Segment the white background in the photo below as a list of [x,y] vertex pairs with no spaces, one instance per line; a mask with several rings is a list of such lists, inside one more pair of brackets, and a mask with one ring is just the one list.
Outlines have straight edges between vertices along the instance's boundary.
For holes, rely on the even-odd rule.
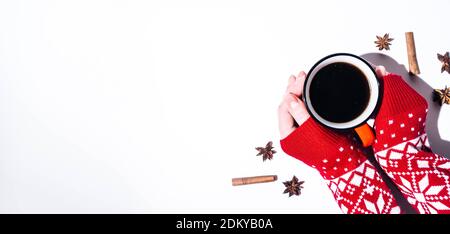
[[[341,213],[327,187],[317,172],[281,152],[277,124],[277,107],[284,91],[288,76],[308,69],[318,59],[328,54],[341,51],[359,54],[377,51],[374,44],[375,36],[389,32],[394,39],[391,51],[382,52],[407,65],[404,32],[414,31],[422,79],[435,89],[450,85],[450,75],[441,73],[436,54],[450,50],[448,26],[450,1],[191,1],[2,1],[0,5],[0,213],[101,213],[120,212],[241,213]],[[277,174],[280,180],[274,183],[231,187],[231,177],[264,175]],[[281,183],[295,175],[306,182],[301,196],[288,198]],[[253,147],[263,145],[271,139],[278,151],[273,161],[263,162]],[[442,107],[438,123],[441,137],[450,141],[450,107]]]

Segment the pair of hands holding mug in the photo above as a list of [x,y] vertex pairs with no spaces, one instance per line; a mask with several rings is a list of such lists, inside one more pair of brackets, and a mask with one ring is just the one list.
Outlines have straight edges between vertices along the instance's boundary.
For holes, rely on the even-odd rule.
[[[372,148],[376,160],[383,171],[387,174],[416,212],[425,214],[450,213],[450,160],[432,152],[425,129],[428,104],[426,100],[406,83],[401,76],[394,74],[389,74],[383,66],[375,67],[376,74],[383,83],[383,97],[375,119],[373,128],[376,134]],[[304,102],[301,99],[306,76],[305,72],[301,72],[296,76],[291,76],[282,101],[278,108],[280,134],[281,138],[280,145],[284,152],[318,171],[325,180],[339,206],[343,212],[352,214],[359,213],[365,214],[384,213],[403,213],[387,185],[368,158],[366,150],[357,142],[352,133],[345,131],[334,131],[311,119]]]
[[[301,126],[304,122],[310,118],[310,116],[303,101],[300,98],[302,94],[303,90],[303,86],[305,81],[306,75],[305,71],[301,71],[297,76],[291,75],[288,80],[288,84],[282,101],[278,108],[279,126],[280,135],[281,139],[283,139],[293,132],[297,127],[295,126]],[[377,76],[381,77],[385,76],[389,74],[383,66],[377,66],[375,70],[376,70]]]

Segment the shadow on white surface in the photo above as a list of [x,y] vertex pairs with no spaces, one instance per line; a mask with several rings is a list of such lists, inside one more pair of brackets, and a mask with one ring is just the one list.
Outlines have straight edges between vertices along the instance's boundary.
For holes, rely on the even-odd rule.
[[381,65],[385,66],[388,71],[402,76],[405,82],[406,82],[415,90],[419,93],[427,100],[429,112],[428,111],[426,126],[426,130],[431,147],[434,153],[435,153],[448,158],[450,157],[450,142],[442,139],[441,135],[439,134],[438,123],[438,118],[441,110],[441,106],[436,102],[433,101],[433,88],[429,85],[422,79],[419,76],[411,75],[403,64],[399,64],[396,60],[384,54],[378,53],[368,53],[361,56],[373,64]]

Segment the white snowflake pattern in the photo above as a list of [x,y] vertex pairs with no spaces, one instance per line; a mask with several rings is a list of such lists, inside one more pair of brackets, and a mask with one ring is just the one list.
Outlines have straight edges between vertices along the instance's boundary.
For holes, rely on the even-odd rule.
[[[399,176],[402,183],[400,186],[405,193],[408,197],[408,201],[418,208],[420,213],[426,213],[437,214],[439,210],[450,210],[450,207],[449,207],[438,201],[433,201],[428,198],[431,196],[435,196],[439,194],[445,187],[444,185],[430,186],[428,173],[421,180],[414,185],[408,180],[401,176]],[[415,188],[417,189],[413,189],[413,185]]]

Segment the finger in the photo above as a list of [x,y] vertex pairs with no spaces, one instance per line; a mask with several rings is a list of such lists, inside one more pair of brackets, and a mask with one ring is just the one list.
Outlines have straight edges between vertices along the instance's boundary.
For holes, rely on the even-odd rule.
[[279,130],[281,139],[283,139],[292,133],[295,129],[294,124],[294,120],[291,114],[289,113],[288,108],[288,103],[283,100],[278,109],[278,110]]
[[389,74],[384,66],[377,66],[375,70],[376,70],[376,72],[377,76],[381,78]]
[[291,75],[288,80],[288,84],[286,90],[287,94],[288,93],[291,86],[295,83],[296,77],[293,75]]
[[306,73],[304,71],[300,71],[298,75],[296,76],[299,77],[303,77],[301,76],[306,77]]
[[297,97],[301,96],[303,90],[303,86],[306,78],[306,73],[302,71],[301,71],[296,78],[296,79],[293,85],[289,88],[288,92],[293,94],[297,96]]
[[298,89],[296,94],[299,98],[302,95],[303,91],[303,89],[306,77],[306,73],[303,71],[301,71],[297,77],[296,82],[296,84],[295,84]]
[[293,95],[290,96],[292,97],[288,99],[289,105],[288,111],[300,127],[310,116],[308,112],[304,103],[299,99]]

